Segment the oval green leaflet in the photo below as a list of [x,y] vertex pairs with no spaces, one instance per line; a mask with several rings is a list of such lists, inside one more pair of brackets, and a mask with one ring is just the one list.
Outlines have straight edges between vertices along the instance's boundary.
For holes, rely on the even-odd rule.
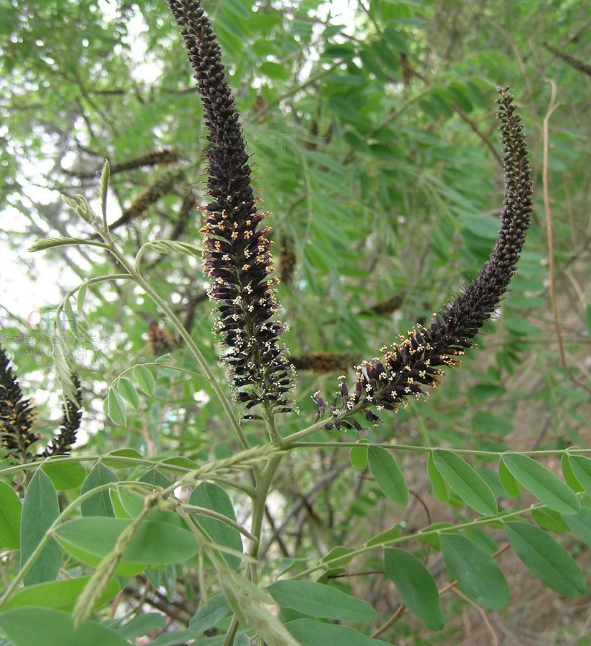
[[145,366],[137,365],[133,369],[133,375],[139,386],[142,391],[149,396],[153,394],[156,386],[154,377],[150,369]]
[[127,411],[125,403],[121,395],[113,388],[110,388],[106,400],[106,412],[113,423],[119,426],[125,426],[127,419]]
[[[101,490],[81,503],[81,509],[83,516],[103,516],[112,517],[115,515],[109,492],[109,490]],[[82,485],[81,494],[85,494],[93,489],[106,484],[119,481],[117,476],[111,471],[99,462],[97,462]]]
[[18,550],[20,547],[20,526],[22,510],[22,503],[13,488],[4,482],[0,480],[0,545],[10,550]]
[[450,489],[437,468],[434,461],[433,452],[429,453],[427,469],[429,478],[435,497],[441,502],[447,504],[450,500]]
[[53,458],[48,461],[43,462],[42,467],[43,471],[50,479],[57,491],[74,489],[80,486],[84,481],[86,477],[86,471],[82,465],[78,462],[68,461],[58,458]]
[[353,447],[351,448],[349,453],[350,461],[353,467],[357,469],[365,469],[368,465],[368,447],[363,445],[366,441],[359,441],[359,446]]
[[457,534],[444,533],[439,536],[444,559],[450,573],[450,580],[457,579],[459,589],[474,601],[485,608],[498,609],[506,607],[510,597],[508,585],[499,566],[487,553],[484,549],[464,536]]
[[574,560],[565,549],[543,530],[531,524],[522,522],[508,522],[506,526],[507,537],[513,549],[528,569],[548,587],[562,595],[570,597],[579,597],[586,593],[586,586],[583,574]]
[[384,563],[387,576],[394,582],[402,600],[410,612],[419,618],[430,630],[440,630],[444,628],[446,619],[439,602],[439,596],[436,584],[432,576],[422,564],[415,557],[405,550],[394,548],[385,549]]
[[340,590],[321,583],[292,580],[283,580],[272,584],[266,589],[281,607],[289,608],[313,617],[341,620],[355,622],[364,622],[373,621],[376,617],[376,610],[365,601],[351,596]]
[[403,507],[407,506],[409,499],[409,491],[402,472],[394,457],[385,448],[374,446],[370,446],[368,452],[369,467],[379,487],[386,497],[395,503]]
[[[164,565],[186,561],[197,554],[199,547],[197,540],[190,531],[171,524],[157,521],[145,520],[141,524],[124,555],[122,561],[139,564],[152,565]],[[64,548],[83,560],[83,554],[103,558],[112,551],[121,533],[133,522],[129,519],[102,517],[90,517],[71,520],[59,526],[56,531],[57,538]]]
[[453,451],[438,449],[433,452],[434,464],[450,487],[462,501],[483,516],[493,516],[497,514],[498,508],[494,494],[486,483],[469,464]]
[[75,644],[81,646],[130,646],[127,641],[112,631],[97,623],[88,621],[75,629],[73,616],[68,613],[46,608],[26,607],[16,609],[0,614],[0,628],[14,646],[54,646],[65,644]]
[[135,387],[130,380],[125,377],[120,377],[117,383],[117,391],[125,400],[130,406],[136,410],[140,408],[141,404],[141,400]]
[[572,468],[573,474],[580,485],[587,495],[591,496],[591,459],[585,457],[580,455],[570,454],[569,457],[569,462]]
[[500,482],[504,489],[510,496],[515,497],[519,495],[522,489],[522,485],[516,480],[501,458],[498,463],[498,473]]
[[323,646],[341,644],[348,646],[383,646],[385,642],[367,636],[353,629],[346,626],[323,623],[309,619],[297,619],[286,624],[286,628],[301,646]]
[[554,474],[529,456],[515,453],[509,453],[502,456],[502,461],[513,476],[532,494],[550,508],[562,514],[569,515],[575,514],[580,510],[581,506],[577,496],[571,489]]
[[[21,530],[20,561],[22,567],[33,553],[49,528],[60,514],[57,493],[50,479],[41,469],[37,470],[26,491],[21,518]],[[56,580],[60,569],[62,557],[62,549],[54,538],[50,538],[41,554],[23,580],[26,586]]]

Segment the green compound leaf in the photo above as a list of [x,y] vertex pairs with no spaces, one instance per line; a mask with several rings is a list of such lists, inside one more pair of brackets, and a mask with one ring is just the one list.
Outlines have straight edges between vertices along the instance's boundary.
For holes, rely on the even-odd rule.
[[370,469],[379,487],[387,498],[399,505],[405,508],[408,503],[409,499],[409,491],[402,472],[394,457],[385,449],[380,447],[370,446],[368,453],[368,457]]
[[0,545],[10,550],[18,550],[20,547],[20,528],[22,509],[22,503],[13,488],[4,482],[0,480]]
[[551,509],[566,515],[576,514],[581,508],[578,498],[572,490],[553,473],[528,456],[522,454],[510,453],[502,456],[502,461],[514,477],[532,494]]
[[529,570],[548,587],[562,595],[570,597],[579,597],[586,593],[586,586],[583,574],[574,560],[565,549],[543,530],[531,524],[519,522],[506,523],[506,531],[509,542],[516,553]]
[[443,533],[440,537],[440,541],[444,559],[450,573],[450,580],[457,579],[459,589],[474,601],[485,608],[498,609],[506,607],[509,601],[510,595],[508,586],[504,576],[499,566],[487,553],[483,548],[462,535]]
[[320,583],[291,580],[277,581],[266,589],[281,607],[289,608],[313,617],[341,620],[355,622],[366,622],[373,621],[377,616],[374,608],[365,601],[351,596],[339,590]]
[[497,514],[498,510],[495,496],[487,484],[465,460],[452,451],[438,449],[433,452],[434,464],[450,487],[462,501],[483,516],[493,516]]
[[[56,491],[50,479],[42,470],[38,468],[27,489],[24,501],[21,520],[21,567],[25,564],[40,543],[46,532],[60,514]],[[23,580],[26,586],[56,580],[60,569],[62,556],[62,549],[53,537],[51,538],[34,564]]]
[[419,618],[429,628],[436,631],[444,628],[446,619],[439,602],[439,596],[436,584],[432,576],[418,560],[405,550],[394,548],[385,549],[385,568],[387,576],[394,582],[402,600],[410,612]]

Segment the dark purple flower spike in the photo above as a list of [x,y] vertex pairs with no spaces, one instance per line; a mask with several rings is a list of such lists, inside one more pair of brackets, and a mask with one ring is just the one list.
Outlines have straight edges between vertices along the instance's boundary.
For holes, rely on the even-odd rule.
[[251,183],[251,170],[237,110],[221,59],[221,51],[211,24],[196,0],[169,0],[169,4],[181,30],[201,96],[210,145],[207,152],[209,162],[208,185],[211,201],[204,211],[204,241],[203,266],[212,283],[209,295],[218,305],[218,318],[215,329],[227,351],[224,360],[229,370],[237,399],[249,409],[260,403],[270,412],[290,412],[294,407],[288,393],[293,386],[293,368],[287,358],[287,351],[278,339],[287,327],[273,319],[278,309],[275,286],[278,281],[274,274],[271,250],[272,243],[266,236],[270,228],[262,225],[267,214],[258,211]]

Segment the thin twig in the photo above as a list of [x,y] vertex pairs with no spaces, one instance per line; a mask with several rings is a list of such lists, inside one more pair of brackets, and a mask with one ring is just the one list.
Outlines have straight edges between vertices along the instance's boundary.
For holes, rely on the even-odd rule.
[[399,605],[393,615],[382,626],[372,633],[371,637],[376,638],[386,631],[390,626],[394,624],[399,617],[405,612],[406,606],[402,605]]
[[426,515],[427,520],[427,524],[429,527],[432,523],[430,512],[427,505],[419,494],[412,490],[409,490],[409,493],[419,502],[423,509]]
[[280,526],[275,529],[265,546],[260,549],[259,554],[259,558],[263,558],[271,545],[284,531],[292,518],[296,516],[305,505],[306,501],[313,500],[315,496],[331,484],[348,466],[344,465],[329,472],[323,475],[310,491],[300,497],[285,514]]
[[491,635],[493,643],[493,646],[499,646],[500,643],[498,635],[492,625],[485,610],[479,605],[473,601],[466,595],[459,590],[455,586],[451,588],[452,592],[464,600],[478,612]]
[[502,167],[503,165],[503,160],[501,156],[497,151],[489,137],[479,129],[477,125],[459,106],[452,102],[451,106],[457,114],[484,143],[492,154],[498,164]]

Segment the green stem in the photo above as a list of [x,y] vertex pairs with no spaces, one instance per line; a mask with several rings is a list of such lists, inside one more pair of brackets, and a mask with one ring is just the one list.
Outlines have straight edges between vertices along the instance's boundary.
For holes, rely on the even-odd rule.
[[[257,560],[258,555],[266,502],[269,491],[274,477],[281,462],[283,455],[276,456],[278,457],[271,458],[263,470],[260,474],[255,491],[255,495],[253,503],[252,520],[251,531],[252,539],[249,546],[248,555]],[[222,646],[232,646],[238,627],[238,621],[235,615],[234,615]],[[257,584],[258,576],[258,563],[248,563],[248,576],[252,583]]]
[[[152,468],[156,468],[174,473],[186,474],[196,470],[191,468],[183,467],[177,465],[164,462],[153,461],[145,459],[120,456],[107,456],[81,456],[57,457],[47,458],[42,462],[37,462],[17,465],[0,470],[0,476],[6,476],[11,474],[38,468],[41,465],[48,463],[54,464],[58,462],[72,463],[105,461],[118,462],[129,465],[136,466],[148,466]],[[222,477],[211,474],[207,479],[218,482],[242,492],[254,499],[255,491],[254,487],[237,483]]]
[[[258,558],[258,554],[266,502],[271,485],[276,472],[281,462],[283,456],[280,455],[269,460],[266,466],[260,475],[255,491],[255,497],[253,503],[251,533],[257,540],[250,543],[248,554],[254,558]],[[256,584],[258,578],[257,567],[256,563],[249,566],[249,572],[250,580]]]
[[238,621],[235,615],[234,615],[231,622],[230,626],[226,634],[225,639],[222,646],[232,646],[235,637],[237,632],[238,626]]
[[282,447],[282,439],[280,434],[276,426],[274,415],[271,408],[270,404],[267,402],[265,402],[265,418],[268,426],[270,438],[272,442],[275,446]]
[[[274,477],[281,462],[283,454],[270,459],[263,470],[260,474],[256,487],[253,503],[251,533],[252,538],[249,545],[248,554],[252,558],[257,559],[258,555],[266,502],[269,491]],[[238,627],[238,620],[234,615],[222,646],[232,646]],[[257,563],[248,563],[248,576],[252,583],[257,584],[258,576]]]
[[243,449],[250,448],[233,410],[232,406],[203,355],[189,333],[164,299],[162,299],[144,278],[132,267],[128,263],[116,247],[112,246],[108,249],[130,274],[136,282],[163,312],[189,348],[205,376],[210,382],[223,408],[227,415]]
[[[429,453],[442,448],[440,447],[427,447],[412,445],[364,442],[332,442],[295,442],[287,446],[281,447],[290,450],[297,448],[324,448],[328,447],[335,448],[361,448],[374,446],[393,451]],[[582,449],[570,447],[566,449],[535,450],[529,451],[496,451],[465,449],[452,448],[446,449],[455,453],[479,456],[494,457],[501,457],[506,454],[517,453],[524,455],[534,456],[539,455],[558,455],[566,453],[590,453],[591,449]]]

